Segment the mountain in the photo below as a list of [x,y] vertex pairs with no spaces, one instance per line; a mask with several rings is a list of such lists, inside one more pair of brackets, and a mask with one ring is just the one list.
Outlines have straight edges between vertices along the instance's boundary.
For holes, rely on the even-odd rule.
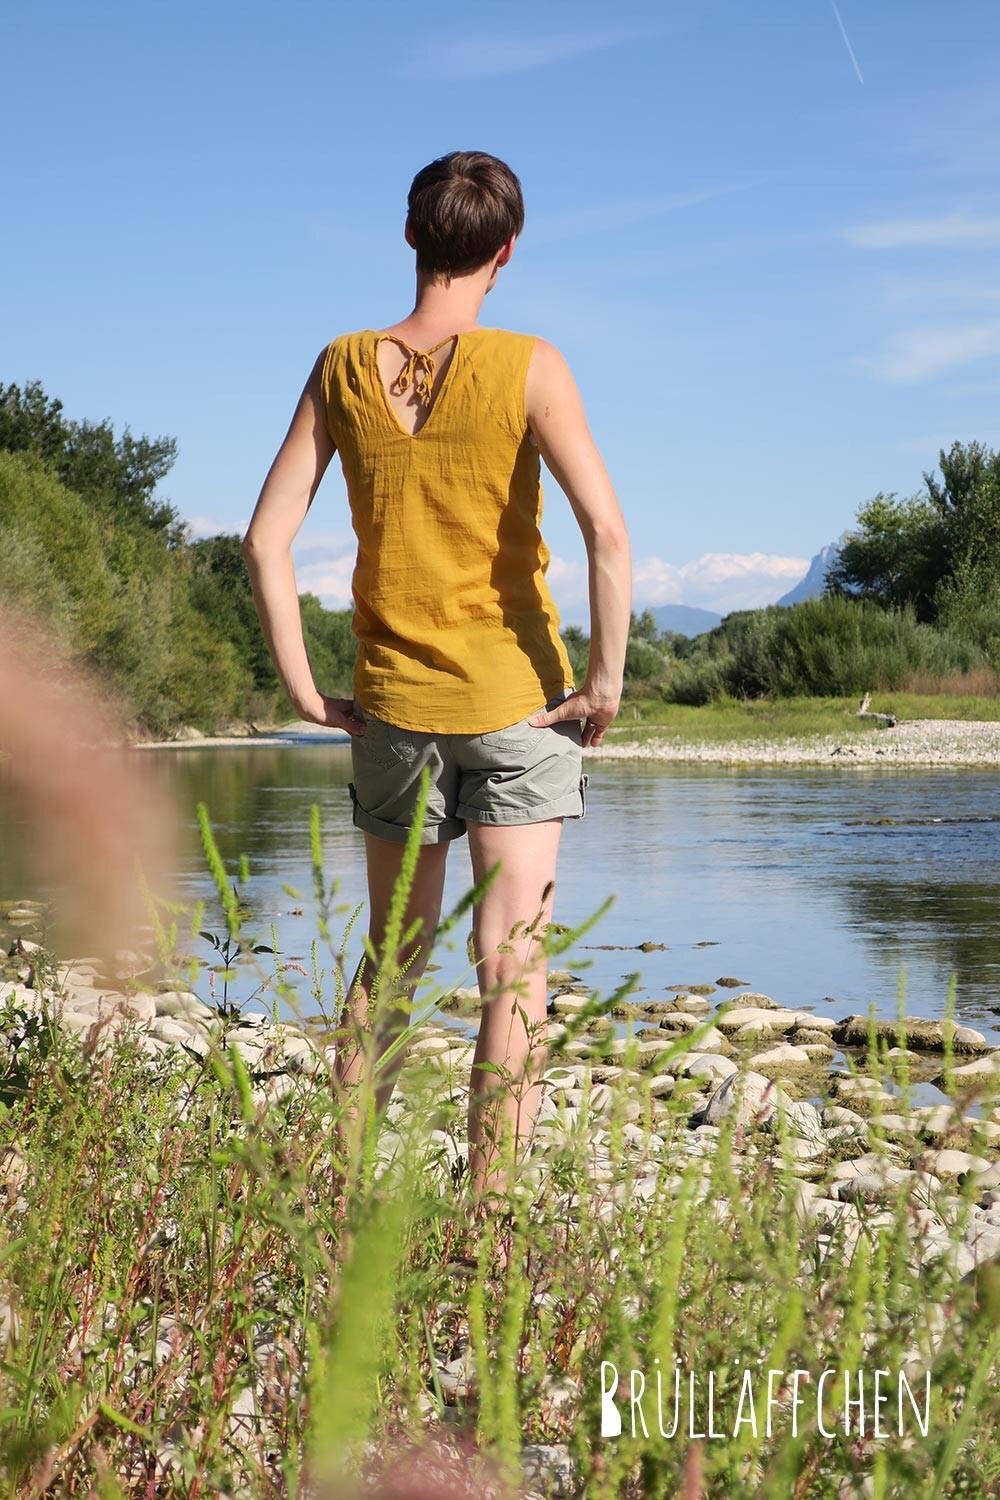
[[[689,637],[693,637],[712,628],[721,622],[722,616],[710,610],[678,604],[651,607],[651,612],[655,619],[659,630],[676,632]],[[643,613],[641,607],[636,607],[636,613]]]
[[827,572],[839,555],[840,549],[849,533],[845,530],[836,541],[826,545],[812,558],[808,569],[801,581],[775,602],[780,605],[791,605],[817,596],[823,593]]

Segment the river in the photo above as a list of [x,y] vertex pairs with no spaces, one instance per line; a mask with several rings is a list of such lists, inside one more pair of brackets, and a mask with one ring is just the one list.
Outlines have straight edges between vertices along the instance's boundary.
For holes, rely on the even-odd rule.
[[[639,975],[635,998],[660,996],[670,984],[714,984],[720,976],[734,976],[780,1001],[836,1017],[874,1005],[880,1017],[893,1017],[902,984],[910,1014],[940,1017],[954,975],[957,1017],[1000,1040],[1000,777],[993,769],[749,768],[589,759],[588,816],[564,824],[555,914],[556,921],[577,925],[612,894],[614,904],[568,955],[552,960],[608,994],[632,971]],[[338,743],[142,751],[146,771],[170,795],[185,833],[180,885],[184,899],[207,898],[206,925],[223,930],[200,845],[194,806],[204,800],[230,871],[243,851],[250,860],[250,931],[268,943],[273,922],[285,957],[310,967],[310,944],[315,933],[309,853],[309,808],[320,806],[327,874],[340,880],[335,902],[351,909],[367,898],[362,834],[350,823],[350,746]],[[22,857],[29,833],[0,780],[0,853],[4,898],[46,894],[33,883]],[[465,950],[467,919],[438,953],[435,981],[474,983]],[[472,882],[467,842],[460,838],[450,853],[445,898],[446,910]],[[360,955],[364,912],[347,946],[349,974]],[[292,974],[305,1010],[315,1010],[308,977]],[[260,982],[247,975],[231,989],[241,999]],[[346,912],[333,921],[334,947],[340,943]],[[209,957],[209,946],[196,937],[192,949]],[[666,944],[665,950],[641,951],[641,943]]]

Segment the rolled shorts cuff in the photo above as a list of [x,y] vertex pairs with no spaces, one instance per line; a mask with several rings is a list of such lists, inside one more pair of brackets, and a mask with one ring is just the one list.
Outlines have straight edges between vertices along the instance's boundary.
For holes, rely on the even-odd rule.
[[589,774],[585,773],[580,777],[577,789],[563,797],[534,805],[487,811],[460,802],[457,807],[457,814],[468,822],[474,822],[491,826],[520,826],[559,817],[583,819],[586,815],[586,788],[589,782]]
[[[353,806],[352,820],[354,825],[375,835],[405,844],[409,836],[409,826],[390,822],[371,813],[359,803],[354,783],[349,782],[348,787]],[[451,840],[466,834],[465,822],[457,818],[447,817],[437,821],[425,822],[420,839],[421,845],[438,843]]]

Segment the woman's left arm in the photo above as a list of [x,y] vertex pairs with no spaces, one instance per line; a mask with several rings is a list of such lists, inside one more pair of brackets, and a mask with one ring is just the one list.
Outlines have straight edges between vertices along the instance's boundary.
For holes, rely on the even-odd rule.
[[291,546],[336,449],[326,424],[321,379],[326,349],[317,358],[296,407],[287,434],[269,470],[242,544],[259,619],[277,672],[296,711],[304,719],[343,728],[353,735],[363,727],[353,714],[353,700],[327,698],[317,690],[305,648]]

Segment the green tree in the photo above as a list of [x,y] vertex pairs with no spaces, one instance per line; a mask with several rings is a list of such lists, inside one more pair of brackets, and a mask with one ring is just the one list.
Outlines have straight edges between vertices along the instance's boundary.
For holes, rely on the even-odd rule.
[[867,600],[885,608],[912,607],[920,621],[933,621],[937,613],[936,594],[947,567],[945,525],[941,516],[928,497],[919,495],[900,500],[895,494],[878,494],[858,509],[858,529],[847,537],[826,576],[826,593]]
[[585,679],[589,662],[589,637],[581,627],[570,624],[561,630],[560,635],[565,645],[572,669],[574,681],[581,686]]
[[300,607],[307,652],[317,684],[321,691],[331,696],[350,696],[353,690],[353,672],[356,658],[357,642],[352,631],[353,610],[331,610],[324,607],[316,596],[310,593],[300,594]]
[[187,549],[191,560],[191,601],[218,635],[230,641],[250,673],[255,691],[273,697],[281,688],[265,638],[261,629],[239,534],[221,533],[192,542]]
[[1000,454],[977,442],[955,444],[939,453],[940,477],[924,472],[925,492],[905,499],[881,492],[858,510],[858,528],[848,537],[827,576],[827,593],[852,595],[887,608],[913,607],[918,621],[943,623],[973,631],[973,638],[984,644],[984,620],[994,620],[1000,605]]
[[169,546],[180,546],[186,538],[185,524],[169,502],[153,497],[157,485],[173,466],[178,448],[173,438],[134,438],[127,426],[120,437],[116,437],[110,422],[69,421],[62,416],[62,401],[47,397],[40,381],[32,380],[22,388],[14,384],[0,387],[0,449],[16,453],[33,453],[48,463],[65,486],[101,509],[112,523],[137,524],[161,533]]

